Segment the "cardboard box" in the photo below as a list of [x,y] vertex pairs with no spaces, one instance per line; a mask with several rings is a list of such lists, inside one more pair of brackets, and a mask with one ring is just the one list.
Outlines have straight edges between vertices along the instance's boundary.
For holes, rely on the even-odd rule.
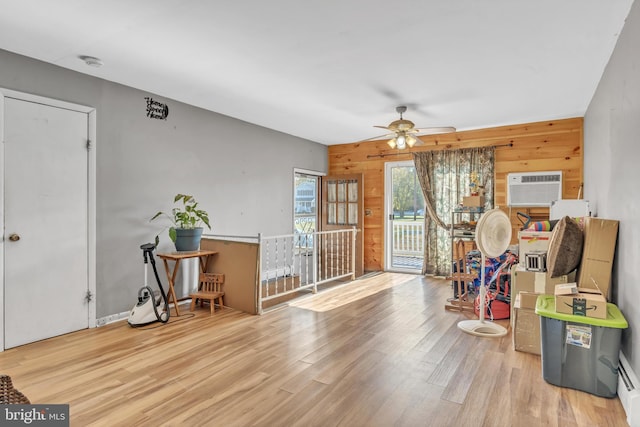
[[557,295],[566,295],[577,294],[578,290],[577,283],[573,282],[569,283],[556,285],[555,288],[554,294]]
[[[553,295],[554,293],[556,284],[567,283],[571,282],[575,280],[575,273],[552,278],[548,274],[548,272],[536,272],[528,271],[519,265],[511,269],[511,296],[517,296],[520,292],[525,292],[533,294],[544,294]],[[514,304],[511,305],[511,316],[514,317]]]
[[535,305],[537,300],[538,294],[524,292],[520,292],[516,297],[514,304],[514,311],[512,319],[512,341],[514,350],[524,352],[540,355],[541,351],[540,321],[538,316],[535,312]]
[[574,274],[560,276],[552,279],[547,272],[538,272],[528,271],[518,265],[517,267],[512,269],[512,295],[516,295],[520,292],[528,292],[532,293],[553,295],[555,291],[555,285],[565,283],[573,282]]
[[598,289],[607,300],[610,300],[611,293],[610,286],[613,262],[617,238],[619,221],[588,217],[586,217],[584,227],[584,240],[582,257],[581,262],[578,268],[577,280],[578,286],[583,288]]
[[531,293],[527,292],[521,292],[516,295],[515,307],[524,309],[535,310],[538,297],[540,294]]
[[541,231],[523,230],[518,232],[519,256],[519,264],[524,267],[526,266],[526,253],[535,253],[548,252],[549,244],[552,232],[548,231],[547,232]]
[[485,200],[484,196],[464,196],[463,199],[463,206],[470,207],[483,207],[485,204]]
[[578,293],[576,294],[567,289],[563,289],[562,286],[558,286],[555,295],[555,309],[557,313],[561,313],[579,316],[584,316],[605,319],[607,318],[607,302],[603,295],[597,289],[583,288],[578,287]]
[[[511,293],[511,315],[510,319],[511,329],[515,330],[516,326],[516,320],[515,311],[517,305],[520,308],[525,308],[531,310],[535,310],[536,306],[536,300],[538,299],[538,295],[531,292],[519,292],[517,293]],[[523,305],[521,301],[523,294],[525,301]],[[513,288],[510,290],[513,292]]]
[[512,293],[516,297],[512,297],[511,312],[511,319],[510,324],[513,330],[516,326],[515,322],[516,318],[515,313],[515,309],[517,305],[520,308],[524,308],[532,310],[535,310],[535,305],[539,294],[523,291],[525,292]]

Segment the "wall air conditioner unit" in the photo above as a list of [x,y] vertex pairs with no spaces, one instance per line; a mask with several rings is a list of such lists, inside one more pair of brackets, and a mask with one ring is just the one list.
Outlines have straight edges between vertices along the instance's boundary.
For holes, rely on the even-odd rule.
[[510,173],[507,177],[507,206],[522,206],[533,207],[540,206],[549,207],[553,201],[562,199],[562,171],[553,171],[549,172],[538,172]]

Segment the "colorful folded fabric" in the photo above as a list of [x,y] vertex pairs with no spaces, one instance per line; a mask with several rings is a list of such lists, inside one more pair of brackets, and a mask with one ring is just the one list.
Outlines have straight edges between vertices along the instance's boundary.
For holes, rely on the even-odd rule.
[[553,228],[557,222],[557,220],[552,220],[554,221],[542,221],[534,222],[529,225],[528,230],[539,231],[552,231]]

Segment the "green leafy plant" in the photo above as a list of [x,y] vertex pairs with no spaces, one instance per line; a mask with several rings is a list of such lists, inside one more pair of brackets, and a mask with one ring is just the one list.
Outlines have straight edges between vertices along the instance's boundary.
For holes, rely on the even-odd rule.
[[[193,229],[205,225],[211,230],[208,213],[204,210],[198,208],[198,204],[192,195],[178,194],[174,198],[174,204],[181,202],[181,206],[174,207],[170,214],[160,211],[155,214],[150,220],[150,222],[162,216],[169,218],[173,224],[169,229],[169,236],[175,244],[176,238],[176,229]],[[156,247],[159,242],[159,236],[155,237]]]

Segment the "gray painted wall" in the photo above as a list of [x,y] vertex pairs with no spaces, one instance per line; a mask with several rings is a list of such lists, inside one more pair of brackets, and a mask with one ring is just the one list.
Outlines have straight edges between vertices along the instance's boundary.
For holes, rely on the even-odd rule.
[[640,200],[638,187],[640,167],[640,46],[640,3],[634,2],[616,46],[585,116],[584,150],[585,198],[596,203],[597,217],[620,220],[616,258],[614,263],[613,286],[614,302],[620,307],[630,327],[623,332],[622,350],[636,374],[640,374]]
[[[212,233],[237,235],[286,234],[293,232],[293,169],[298,168],[323,172],[327,170],[327,146],[271,130],[132,88],[113,83],[0,50],[0,87],[94,107],[97,112],[97,318],[130,310],[144,281],[140,244],[151,241],[164,226],[147,221],[159,210],[169,211],[173,206],[173,196],[177,193],[192,194],[209,213],[212,224]],[[146,118],[146,96],[169,105],[169,115],[166,121]],[[173,250],[165,231],[158,251]],[[158,266],[165,285],[162,262]]]

